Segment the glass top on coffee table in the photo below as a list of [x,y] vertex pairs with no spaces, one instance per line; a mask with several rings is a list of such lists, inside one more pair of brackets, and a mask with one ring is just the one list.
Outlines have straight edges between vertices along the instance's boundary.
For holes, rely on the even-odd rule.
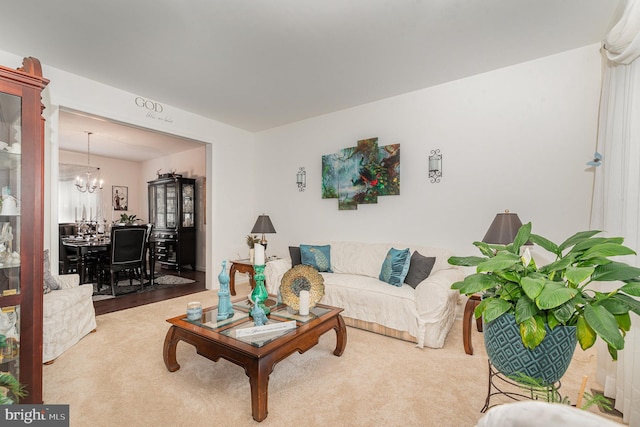
[[[214,307],[203,310],[202,318],[197,320],[188,320],[185,315],[183,320],[193,324],[238,340],[256,347],[261,347],[290,332],[296,328],[305,324],[331,311],[331,309],[317,306],[310,309],[308,316],[302,316],[296,311],[281,303],[271,300],[266,301],[266,305],[270,307],[271,312],[268,318],[267,325],[273,325],[282,324],[283,329],[237,337],[238,331],[255,327],[253,319],[249,314],[250,304],[246,299],[233,302],[234,314],[232,318],[217,320],[218,308]],[[295,328],[284,329],[286,323],[295,321]]]
[[[251,345],[255,347],[261,347],[295,330],[296,327],[264,332],[248,335],[241,335],[241,332],[255,328],[255,326],[252,318],[249,319],[241,323],[220,331],[221,334]],[[281,324],[285,326],[286,321],[271,317],[266,325],[276,325]]]
[[317,306],[309,309],[309,316],[304,316],[300,315],[297,311],[291,309],[287,306],[283,305],[278,307],[274,310],[271,311],[273,315],[279,318],[283,318],[289,320],[295,320],[299,323],[304,324],[331,311],[331,309],[324,307],[319,307]]
[[185,320],[196,325],[205,327],[212,330],[216,330],[226,325],[228,325],[239,320],[249,318],[248,312],[246,312],[235,310],[233,317],[227,319],[219,320],[217,319],[218,313],[218,307],[213,307],[215,308],[203,310],[203,314],[201,319],[192,321],[185,317]]

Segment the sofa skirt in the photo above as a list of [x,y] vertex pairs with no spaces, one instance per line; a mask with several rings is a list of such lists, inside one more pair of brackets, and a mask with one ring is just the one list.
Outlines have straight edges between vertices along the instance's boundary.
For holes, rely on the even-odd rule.
[[408,332],[404,331],[400,331],[396,329],[390,328],[376,323],[364,321],[343,316],[346,325],[352,327],[383,335],[390,337],[407,341],[414,343],[418,342],[417,338],[412,336]]

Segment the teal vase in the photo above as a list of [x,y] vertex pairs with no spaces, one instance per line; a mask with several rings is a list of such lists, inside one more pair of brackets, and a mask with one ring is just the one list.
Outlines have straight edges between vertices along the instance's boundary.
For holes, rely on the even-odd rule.
[[270,309],[264,304],[268,297],[268,293],[264,284],[265,277],[264,274],[265,265],[256,265],[254,267],[255,273],[254,277],[256,285],[251,294],[251,299],[253,302],[261,307],[266,315],[270,314]]
[[230,278],[226,270],[226,260],[222,260],[222,269],[218,277],[220,285],[218,296],[219,298],[217,319],[218,321],[230,318],[234,316],[234,312],[232,304],[230,300],[229,289],[229,284]]
[[221,271],[218,276],[218,278],[220,285],[220,289],[224,290],[228,290],[228,285],[230,281],[230,279],[229,275],[226,270],[226,260],[222,260],[222,267]]
[[483,328],[485,345],[490,362],[498,371],[507,376],[513,376],[519,373],[541,381],[547,384],[553,384],[560,380],[568,368],[577,345],[576,326],[557,326],[552,330],[545,324],[547,334],[541,344],[532,350],[525,347],[522,342],[519,327],[512,314],[504,314],[492,321],[485,324]]

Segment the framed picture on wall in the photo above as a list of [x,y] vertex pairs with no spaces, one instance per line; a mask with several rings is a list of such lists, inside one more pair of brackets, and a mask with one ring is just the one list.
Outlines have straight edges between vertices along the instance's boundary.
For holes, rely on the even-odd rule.
[[128,210],[128,186],[112,186],[112,200],[113,210],[118,211],[124,211]]

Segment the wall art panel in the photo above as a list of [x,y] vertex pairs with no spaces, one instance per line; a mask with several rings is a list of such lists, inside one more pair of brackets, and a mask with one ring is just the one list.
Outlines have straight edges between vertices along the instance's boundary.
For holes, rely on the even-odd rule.
[[358,204],[369,204],[376,203],[379,196],[400,195],[400,144],[378,146],[378,138],[370,138],[358,141],[357,146],[343,149],[336,153],[322,156],[322,198],[337,198],[339,210],[356,210]]

